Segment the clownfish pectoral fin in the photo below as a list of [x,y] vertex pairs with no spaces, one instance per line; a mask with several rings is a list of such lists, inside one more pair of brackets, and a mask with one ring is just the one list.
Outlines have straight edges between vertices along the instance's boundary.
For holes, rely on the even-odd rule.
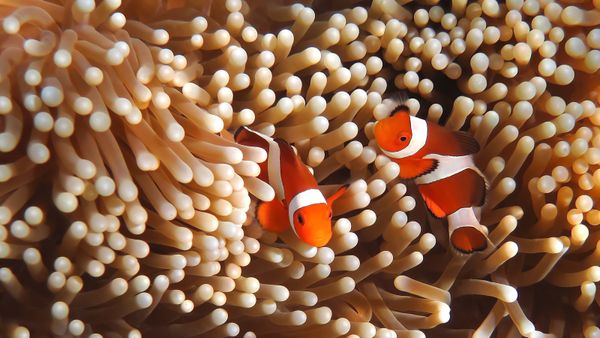
[[461,149],[464,154],[474,154],[480,152],[480,145],[473,136],[466,132],[458,131],[453,133],[454,134],[458,142]]
[[403,179],[413,179],[417,177],[431,172],[437,168],[439,164],[438,160],[432,159],[407,159],[400,162],[400,172],[399,176]]
[[487,230],[484,226],[480,224],[472,207],[462,208],[453,213],[448,216],[449,238],[454,249],[461,253],[468,254],[479,251],[483,251],[488,248],[488,244],[492,245],[487,236]]
[[341,186],[338,190],[326,199],[329,206],[330,207],[332,207],[333,203],[344,194],[347,190],[349,186],[348,184],[344,184],[346,185]]
[[287,213],[283,204],[278,200],[276,199],[269,202],[259,202],[256,208],[256,217],[259,223],[265,230],[270,231],[275,233],[279,233],[283,232],[289,228],[290,226]]

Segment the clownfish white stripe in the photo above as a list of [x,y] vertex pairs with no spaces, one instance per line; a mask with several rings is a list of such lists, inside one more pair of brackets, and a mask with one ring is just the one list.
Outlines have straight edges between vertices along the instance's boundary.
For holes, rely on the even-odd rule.
[[459,228],[467,226],[471,226],[476,228],[480,231],[484,233],[488,230],[486,229],[484,230],[477,218],[473,208],[471,207],[468,207],[459,209],[447,217],[448,219],[450,234]]
[[326,204],[327,202],[320,190],[316,189],[309,189],[296,194],[290,202],[288,206],[288,215],[290,224],[292,229],[297,236],[298,235],[294,226],[293,217],[296,211],[302,208],[310,205],[319,204]]
[[426,121],[410,115],[411,134],[413,134],[409,143],[405,148],[398,151],[392,152],[382,149],[383,153],[390,157],[399,159],[414,155],[416,153],[423,148],[427,141],[428,129]]
[[276,195],[279,199],[284,199],[285,197],[282,178],[281,175],[281,166],[280,149],[279,144],[272,140],[269,140],[268,162],[267,164],[269,181],[270,185],[274,188]]
[[427,184],[447,178],[467,169],[471,169],[485,179],[484,175],[481,172],[476,166],[471,155],[456,156],[433,154],[429,154],[423,157],[425,159],[435,159],[438,163],[436,169],[431,172],[415,178],[415,183],[420,184]]
[[269,180],[269,184],[273,187],[277,198],[281,200],[285,198],[285,195],[283,187],[283,182],[281,176],[281,165],[280,167],[281,160],[280,156],[281,153],[279,144],[272,138],[268,136],[250,129],[244,126],[243,128],[247,131],[256,135],[267,142],[269,146],[268,153],[267,167],[268,171],[267,172]]

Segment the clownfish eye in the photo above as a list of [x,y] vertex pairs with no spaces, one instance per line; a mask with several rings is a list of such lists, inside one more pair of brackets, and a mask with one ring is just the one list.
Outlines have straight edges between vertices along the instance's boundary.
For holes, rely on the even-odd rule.
[[402,141],[406,141],[407,139],[407,137],[405,136],[401,136],[400,139]]
[[304,219],[300,213],[297,216],[297,218],[298,222],[302,225],[304,225]]

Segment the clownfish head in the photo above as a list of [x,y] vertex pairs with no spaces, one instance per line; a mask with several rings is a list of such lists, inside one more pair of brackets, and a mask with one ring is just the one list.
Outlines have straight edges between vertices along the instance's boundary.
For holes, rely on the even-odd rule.
[[301,240],[310,245],[317,247],[322,247],[328,243],[332,236],[332,206],[335,201],[344,194],[348,187],[347,185],[344,185],[322,203],[309,204],[297,209],[293,215],[291,221],[294,231]]
[[328,204],[322,203],[302,207],[296,211],[293,218],[293,225],[296,233],[300,239],[310,245],[317,247],[322,247],[328,243],[332,236],[332,231],[331,218],[332,214],[331,209]]
[[401,106],[397,108],[395,112],[390,116],[380,121],[375,125],[374,134],[379,147],[386,151],[395,152],[404,149],[409,145],[413,135],[412,135],[410,114],[406,108]]
[[427,140],[427,121],[410,115],[408,108],[405,106],[398,106],[394,111],[392,115],[377,122],[374,128],[374,133],[377,144],[386,155],[395,158],[403,158],[413,155],[423,148]]

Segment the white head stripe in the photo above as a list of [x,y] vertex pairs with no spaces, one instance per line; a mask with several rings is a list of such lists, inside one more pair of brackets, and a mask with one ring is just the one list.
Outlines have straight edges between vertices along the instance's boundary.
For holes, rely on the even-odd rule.
[[293,217],[296,211],[302,208],[310,205],[319,204],[327,204],[326,200],[320,190],[316,189],[310,189],[299,193],[291,200],[288,206],[288,214],[290,225],[297,237],[298,235],[294,226]]
[[423,148],[424,145],[426,144],[428,131],[427,124],[428,123],[424,120],[410,115],[411,130],[412,136],[408,146],[401,150],[393,152],[387,151],[383,149],[381,150],[388,156],[394,158],[404,158],[413,155]]

